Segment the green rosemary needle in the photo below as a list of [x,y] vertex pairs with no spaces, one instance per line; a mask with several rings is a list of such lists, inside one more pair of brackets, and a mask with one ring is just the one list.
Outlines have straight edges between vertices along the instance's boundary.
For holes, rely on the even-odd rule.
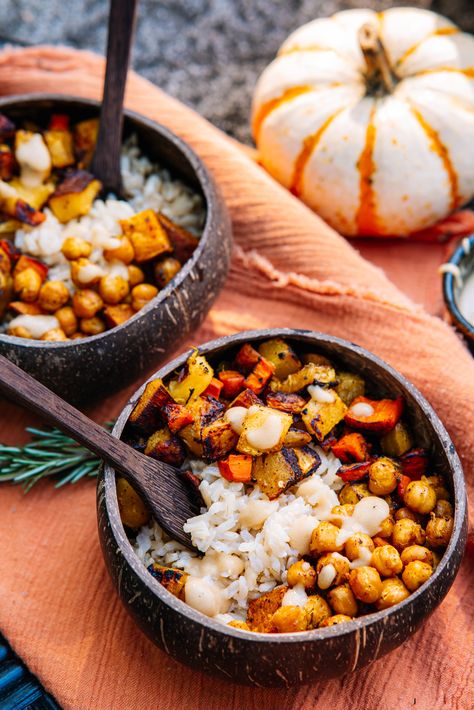
[[[75,483],[86,477],[95,477],[98,472],[100,461],[95,455],[55,428],[46,430],[34,428],[26,428],[32,437],[31,441],[21,447],[8,446],[0,444],[0,483],[9,481],[22,484],[27,492],[34,484],[41,480],[52,476],[55,480],[55,487],[58,488],[68,483]],[[110,428],[110,424],[105,425]]]

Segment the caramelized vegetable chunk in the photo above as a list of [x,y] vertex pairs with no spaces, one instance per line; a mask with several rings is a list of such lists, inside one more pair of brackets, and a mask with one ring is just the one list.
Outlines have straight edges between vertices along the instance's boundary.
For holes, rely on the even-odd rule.
[[206,389],[203,394],[205,395],[209,395],[218,399],[219,399],[221,392],[223,388],[223,383],[219,380],[213,377],[210,383]]
[[75,160],[72,134],[68,130],[60,129],[48,129],[43,135],[51,157],[52,164],[54,168],[64,168],[73,165]]
[[154,578],[172,594],[183,601],[186,581],[189,575],[183,571],[173,568],[162,566],[156,563],[152,563],[147,569]]
[[237,450],[241,453],[256,455],[278,450],[282,447],[286,435],[292,423],[292,417],[285,413],[265,407],[256,407],[250,410],[244,422],[243,429],[237,444]]
[[229,421],[223,418],[219,418],[202,429],[201,435],[203,450],[203,455],[206,461],[211,462],[224,457],[236,447],[239,436],[233,429]]
[[164,405],[173,402],[173,399],[164,385],[161,379],[156,379],[147,384],[144,391],[131,413],[129,418],[129,422],[143,433],[151,433],[159,424],[162,418],[161,414],[161,410]]
[[265,632],[270,632],[275,630],[272,620],[273,615],[281,606],[283,598],[288,590],[287,586],[276,587],[272,590],[263,594],[258,598],[250,601],[247,616],[247,623],[252,631]]
[[91,161],[97,140],[99,125],[99,120],[94,118],[78,122],[74,128],[74,150],[80,168],[87,167]]
[[218,377],[223,385],[222,392],[223,396],[229,399],[236,397],[243,388],[245,379],[243,375],[237,371],[233,370],[224,370],[218,373]]
[[388,456],[395,457],[399,457],[408,452],[413,446],[412,438],[406,426],[400,421],[399,421],[391,431],[384,435],[381,439],[381,444],[383,452]]
[[31,268],[35,270],[39,275],[42,282],[47,278],[48,272],[48,267],[40,261],[32,257],[22,255],[18,260],[15,267],[14,272],[15,275],[27,269]]
[[[373,400],[360,396],[351,402],[351,406],[345,416],[345,420],[348,425],[356,429],[372,431],[378,433],[385,433],[393,429],[399,420],[402,414],[404,405],[404,401],[401,396],[394,400],[387,399]],[[366,408],[367,413],[358,413],[357,405],[367,405]]]
[[344,465],[338,470],[337,475],[345,482],[358,481],[368,476],[371,464],[371,461],[366,461],[364,462],[359,462],[352,464]]
[[311,441],[311,435],[306,431],[301,430],[291,426],[286,435],[283,443],[285,447],[300,447],[309,444]]
[[253,405],[259,405],[263,406],[263,403],[253,391],[249,389],[245,389],[244,391],[239,394],[229,406],[230,407],[236,407],[238,406],[248,408]]
[[135,529],[139,528],[147,523],[150,516],[148,511],[142,500],[131,485],[125,479],[121,477],[117,479],[117,496],[121,520],[124,525]]
[[301,480],[313,474],[320,465],[320,458],[314,450],[306,446],[300,448],[291,449],[286,447],[277,452],[266,454],[255,459],[252,473],[262,492],[266,494],[270,500],[275,498],[289,488]]
[[356,397],[363,396],[365,392],[365,383],[362,377],[350,372],[340,371],[337,376],[338,383],[335,389],[345,404],[349,406]]
[[192,255],[199,243],[199,239],[194,235],[182,227],[178,225],[160,212],[156,215],[161,226],[164,230],[171,244],[174,255],[181,264],[184,264]]
[[288,393],[293,393],[298,392],[310,385],[315,384],[330,384],[336,382],[336,374],[334,369],[330,366],[322,365],[318,365],[314,363],[308,363],[295,373],[288,376],[285,380],[281,381],[275,378],[272,381],[270,385],[272,391],[278,391]]
[[283,379],[296,372],[301,368],[301,363],[290,345],[284,340],[280,338],[275,338],[261,343],[258,349],[260,355],[273,364],[275,377],[279,379]]
[[176,433],[184,427],[192,423],[194,419],[193,413],[183,405],[173,402],[168,402],[162,406],[162,413],[166,420],[169,428],[171,432]]
[[249,343],[245,343],[240,349],[237,354],[235,358],[235,364],[238,368],[243,370],[245,372],[249,372],[256,366],[260,359],[260,355]]
[[166,257],[159,260],[154,266],[153,273],[154,271],[154,277],[156,282],[160,288],[164,288],[174,277],[180,270],[182,265],[179,260],[173,257]]
[[302,419],[308,431],[316,437],[319,441],[323,441],[332,430],[344,417],[347,411],[347,407],[334,390],[331,390],[333,397],[333,402],[318,402],[311,399],[302,411]]
[[290,413],[297,413],[301,412],[305,405],[307,400],[303,397],[294,393],[272,392],[268,392],[266,396],[266,402],[269,407]]
[[167,463],[176,467],[180,467],[183,463],[185,459],[185,450],[183,445],[179,438],[171,434],[170,430],[166,427],[158,430],[150,436],[147,442],[145,450],[145,454],[153,458]]
[[172,380],[169,384],[169,388],[172,396],[177,402],[185,404],[190,400],[195,399],[204,392],[212,380],[214,375],[213,370],[204,356],[200,355],[198,351],[194,351],[188,359],[177,380]]
[[409,451],[400,457],[400,461],[403,474],[413,480],[421,478],[421,476],[426,474],[429,461],[429,457],[427,451],[421,448]]
[[66,172],[64,180],[57,186],[55,191],[49,200],[49,205],[55,216],[60,222],[65,223],[84,215],[88,214],[95,199],[100,191],[102,186],[99,180],[96,180],[93,175],[83,170],[71,169]]
[[334,455],[344,463],[357,462],[362,462],[367,460],[368,456],[368,446],[366,441],[360,433],[352,432],[341,437],[331,448]]
[[255,366],[245,380],[245,386],[255,392],[257,395],[261,393],[272,376],[274,371],[274,365],[261,357]]
[[45,215],[26,202],[25,200],[20,198],[16,190],[8,183],[0,180],[0,212],[30,226],[37,226],[45,220]]
[[232,454],[227,459],[218,461],[219,471],[223,478],[230,481],[246,483],[250,482],[252,477],[252,456],[239,454],[241,455]]
[[179,435],[191,452],[197,456],[203,457],[203,431],[224,413],[224,405],[216,399],[209,396],[205,396],[190,400],[187,407],[193,415],[194,419],[193,423],[186,426],[179,432]]
[[149,209],[141,212],[128,219],[120,220],[120,224],[122,228],[124,235],[129,238],[133,246],[135,254],[135,260],[139,263],[149,260],[164,253],[171,252],[172,250],[171,244],[165,231],[159,222],[154,211]]

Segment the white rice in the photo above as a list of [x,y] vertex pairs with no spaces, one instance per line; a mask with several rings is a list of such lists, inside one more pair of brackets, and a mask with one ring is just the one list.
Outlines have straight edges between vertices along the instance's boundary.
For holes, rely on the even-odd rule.
[[[192,471],[201,479],[200,490],[207,507],[200,514],[188,520],[184,530],[190,533],[194,545],[205,554],[201,560],[193,553],[167,537],[158,524],[154,523],[141,529],[135,540],[134,550],[147,568],[153,562],[182,569],[194,576],[203,577],[216,584],[228,602],[227,613],[216,616],[225,623],[233,619],[244,619],[249,601],[285,582],[288,567],[300,557],[299,551],[290,545],[291,530],[296,520],[311,517],[315,526],[330,513],[331,508],[339,503],[335,491],[344,486],[337,474],[341,462],[331,453],[326,454],[318,447],[314,447],[322,460],[316,473],[303,481],[313,481],[312,495],[303,497],[297,486],[280,495],[275,501],[270,502],[257,486],[246,488],[244,484],[230,482],[221,477],[216,464],[206,465],[199,461],[191,462]],[[259,529],[250,529],[241,525],[239,517],[254,501],[264,501],[271,507],[271,512]]]

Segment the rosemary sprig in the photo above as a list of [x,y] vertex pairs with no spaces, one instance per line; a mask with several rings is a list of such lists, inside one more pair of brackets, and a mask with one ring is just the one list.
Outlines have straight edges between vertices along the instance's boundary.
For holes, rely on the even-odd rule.
[[[98,472],[100,460],[93,454],[56,428],[44,430],[30,427],[26,429],[32,436],[32,440],[22,447],[0,445],[0,483],[8,481],[23,485],[26,493],[40,480],[53,476],[56,480],[54,487],[58,488],[68,483],[75,483],[86,477],[95,477]],[[111,424],[106,424],[109,429]]]

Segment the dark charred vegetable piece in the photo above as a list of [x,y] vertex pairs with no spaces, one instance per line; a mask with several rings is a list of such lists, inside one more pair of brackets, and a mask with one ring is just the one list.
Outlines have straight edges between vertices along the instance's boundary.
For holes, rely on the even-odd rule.
[[176,433],[186,426],[190,424],[194,421],[194,415],[186,406],[173,402],[168,402],[162,408],[162,413],[168,424],[169,429],[172,433]]
[[210,395],[215,398],[219,399],[221,392],[223,388],[223,383],[219,380],[215,378],[212,378],[211,382],[205,390],[204,389],[203,395]]
[[318,444],[327,454],[331,451],[332,447],[338,440],[339,432],[336,436],[336,431],[339,425],[335,425],[337,426]]
[[308,431],[316,437],[321,443],[332,430],[344,417],[348,408],[333,390],[334,402],[317,402],[311,399],[302,411],[302,418]]
[[288,590],[288,586],[279,586],[270,591],[263,594],[259,597],[249,602],[247,617],[247,623],[252,631],[256,631],[265,633],[269,633],[276,630],[272,622],[273,615],[281,606],[283,598]]
[[246,373],[250,372],[258,363],[260,359],[260,355],[249,343],[245,343],[240,349],[237,354],[235,358],[235,365],[240,369]]
[[204,453],[202,440],[203,430],[222,415],[226,406],[214,398],[209,396],[200,396],[188,404],[187,407],[195,417],[193,423],[186,426],[179,432],[179,435],[191,452],[196,456],[203,457]]
[[211,462],[224,457],[236,447],[239,436],[233,429],[230,423],[224,418],[218,418],[213,422],[202,428],[201,434],[201,438],[203,450],[203,456],[207,461]]
[[196,236],[177,224],[161,213],[157,213],[157,217],[160,224],[166,233],[168,238],[171,243],[174,256],[183,265],[192,255],[199,243],[199,240]]
[[51,130],[56,130],[67,131],[69,128],[69,116],[65,114],[52,114],[48,128]]
[[258,405],[263,406],[263,401],[259,399],[257,395],[250,389],[246,389],[239,394],[229,406],[229,408],[238,406],[248,408],[254,405]]
[[95,147],[97,139],[99,124],[99,119],[87,119],[76,124],[73,135],[74,139],[74,151],[80,168],[87,167],[91,161]]
[[400,420],[392,430],[383,436],[380,441],[383,452],[387,455],[393,457],[400,457],[411,449],[413,445],[412,438],[408,429]]
[[403,475],[407,476],[412,480],[420,479],[422,475],[425,475],[427,471],[429,462],[429,456],[427,451],[419,447],[418,449],[414,449],[406,453],[400,457],[400,461]]
[[65,223],[80,216],[88,214],[94,200],[100,191],[102,186],[100,182],[90,173],[84,170],[69,168],[65,170],[63,179],[57,186],[55,191],[49,199],[49,205],[55,216],[60,222]]
[[45,220],[45,215],[33,207],[24,200],[15,196],[0,197],[0,211],[12,218],[30,226],[37,226]]
[[[371,431],[382,434],[387,432],[394,428],[403,413],[404,403],[403,396],[393,400],[389,399],[373,400],[360,396],[351,402],[351,407],[347,412],[344,418],[346,423],[353,428],[363,430]],[[374,411],[368,416],[355,415],[352,409],[357,403],[362,403],[370,405]]]
[[277,338],[261,343],[258,349],[261,356],[273,364],[275,377],[279,379],[283,379],[296,372],[301,368],[301,362],[289,344],[284,340],[280,338]]
[[184,600],[185,585],[188,577],[188,574],[181,570],[162,566],[156,563],[152,563],[147,569],[154,578],[173,595],[179,599]]
[[3,249],[0,242],[0,272],[6,274],[10,274],[12,267],[12,263],[11,259],[7,250]]
[[331,447],[334,455],[344,463],[357,462],[364,462],[368,457],[368,445],[361,433],[352,432],[343,436]]
[[365,392],[365,383],[362,377],[354,373],[342,371],[337,373],[338,384],[335,389],[346,405],[349,406],[356,397],[363,396]]
[[245,380],[244,384],[247,388],[252,390],[257,395],[261,393],[273,375],[274,369],[274,365],[261,357],[255,366]]
[[13,137],[16,131],[16,127],[14,123],[8,118],[4,115],[0,113],[0,140],[4,140]]
[[243,388],[245,379],[242,374],[235,370],[223,370],[218,373],[218,377],[223,385],[222,393],[225,398],[230,399],[236,397]]
[[266,405],[275,409],[290,413],[300,413],[308,400],[295,393],[273,392],[268,392],[266,396]]
[[152,433],[162,422],[162,415],[161,410],[165,405],[174,403],[173,399],[164,385],[161,379],[156,379],[148,383],[134,408],[130,414],[129,421],[135,428],[144,433]]
[[252,456],[243,454],[230,454],[227,459],[218,461],[219,470],[222,477],[229,481],[236,482],[247,483],[251,481],[252,475],[252,464],[253,460]]
[[320,464],[320,458],[314,450],[307,446],[299,448],[283,448],[279,451],[260,456],[255,459],[252,471],[252,476],[256,481],[262,491],[272,500],[289,488],[316,471]]
[[290,448],[295,447],[299,447],[304,446],[310,443],[312,438],[310,434],[306,431],[291,427],[287,433],[284,440],[284,446]]
[[365,462],[360,462],[346,465],[342,465],[337,474],[345,483],[354,481],[358,481],[368,476],[370,467],[373,461],[363,461]]
[[183,445],[179,438],[171,434],[170,430],[166,426],[151,435],[146,444],[144,453],[153,458],[164,462],[179,468],[183,463],[185,459],[185,450]]
[[8,181],[13,177],[15,170],[16,163],[14,154],[11,148],[8,145],[2,144],[0,146],[0,179]]

